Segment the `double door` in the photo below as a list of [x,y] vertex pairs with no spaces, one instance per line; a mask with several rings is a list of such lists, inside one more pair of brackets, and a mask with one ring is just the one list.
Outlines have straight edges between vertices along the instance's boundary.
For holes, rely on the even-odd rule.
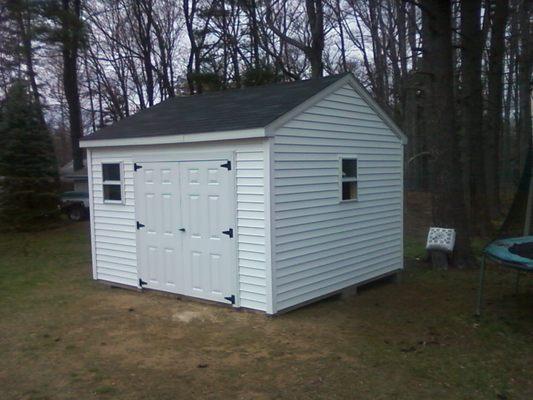
[[217,160],[167,162],[141,162],[136,164],[135,179],[135,197],[137,225],[137,249],[139,280],[142,287],[192,296],[214,301],[227,302],[234,292],[236,278],[235,259],[235,227],[232,172],[230,163],[223,159]]

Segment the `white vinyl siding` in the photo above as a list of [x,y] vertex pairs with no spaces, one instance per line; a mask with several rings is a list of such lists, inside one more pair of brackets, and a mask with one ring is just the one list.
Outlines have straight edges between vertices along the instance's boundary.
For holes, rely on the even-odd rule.
[[264,185],[265,171],[265,157],[263,149],[251,151],[237,151],[236,156],[237,203],[238,258],[241,306],[266,311],[266,279],[265,220],[265,189]]
[[[403,233],[402,168],[403,147],[399,139],[381,119],[351,87],[347,84],[284,124],[276,131],[274,142],[273,194],[274,210],[274,275],[275,311],[282,310],[403,267],[402,237]],[[357,182],[357,201],[339,202],[339,157],[356,158],[358,171]]]
[[[237,208],[236,232],[238,267],[238,296],[241,306],[266,311],[265,219],[264,182],[265,160],[262,139],[236,142],[143,146],[133,146],[110,148],[96,148],[91,150],[93,229],[94,251],[96,274],[95,278],[111,282],[138,287],[136,244],[136,226],[133,163],[146,155],[164,157],[166,161],[177,160],[185,154],[187,158],[193,159],[195,153],[233,152],[236,172]],[[104,203],[102,187],[102,163],[113,163],[121,161],[123,168],[124,204],[114,204]]]
[[[108,281],[126,285],[137,286],[138,279],[136,265],[136,246],[133,163],[121,158],[112,158],[108,156],[102,156],[100,151],[93,150],[91,160],[93,208],[94,231],[96,270],[97,278]],[[109,203],[104,200],[103,188],[102,163],[122,163],[123,176],[123,203]]]

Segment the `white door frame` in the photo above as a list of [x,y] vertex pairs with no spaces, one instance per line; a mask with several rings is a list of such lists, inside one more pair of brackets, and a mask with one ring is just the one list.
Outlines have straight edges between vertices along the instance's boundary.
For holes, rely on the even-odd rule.
[[[177,163],[185,161],[213,161],[218,160],[231,162],[231,169],[227,172],[231,174],[229,181],[231,186],[228,189],[229,202],[232,206],[231,208],[234,231],[233,258],[230,264],[230,270],[233,275],[232,284],[232,293],[235,297],[234,307],[240,307],[239,279],[238,268],[238,231],[237,218],[236,173],[234,152],[201,152],[186,151],[169,154],[137,154],[133,160],[134,164],[140,164],[154,162],[173,162]],[[136,250],[136,258],[138,279],[140,278],[139,271],[140,273],[138,252]],[[136,248],[139,248],[140,235],[136,229]],[[137,222],[139,210],[135,201],[135,216]],[[134,191],[136,197],[137,194],[137,187],[135,186]],[[136,179],[133,180],[136,184]]]

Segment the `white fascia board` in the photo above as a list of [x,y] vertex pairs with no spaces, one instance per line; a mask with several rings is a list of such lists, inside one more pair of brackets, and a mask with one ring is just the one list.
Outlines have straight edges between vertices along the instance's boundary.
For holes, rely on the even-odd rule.
[[239,139],[258,138],[267,136],[264,128],[251,128],[253,129],[223,131],[219,131],[202,133],[158,136],[149,137],[129,138],[90,140],[80,140],[80,148],[87,148],[106,147],[125,146],[150,145],[184,143],[191,143],[209,141],[232,140]]

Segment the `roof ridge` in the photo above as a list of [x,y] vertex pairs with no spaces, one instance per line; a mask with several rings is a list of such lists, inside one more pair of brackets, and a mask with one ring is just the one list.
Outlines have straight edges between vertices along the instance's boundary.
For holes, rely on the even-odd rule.
[[352,74],[351,72],[342,72],[344,73],[334,74],[317,78],[311,78],[300,80],[287,81],[279,82],[273,82],[262,85],[258,85],[235,87],[227,88],[219,90],[193,94],[188,94],[180,96],[175,96],[171,98],[168,98],[157,104],[160,104],[169,100],[179,98],[183,98],[202,97],[212,95],[218,95],[230,92],[239,91],[268,88],[275,86],[286,86],[296,84],[302,84],[306,83],[324,81],[322,80],[330,79],[334,80],[339,79],[347,75]]

